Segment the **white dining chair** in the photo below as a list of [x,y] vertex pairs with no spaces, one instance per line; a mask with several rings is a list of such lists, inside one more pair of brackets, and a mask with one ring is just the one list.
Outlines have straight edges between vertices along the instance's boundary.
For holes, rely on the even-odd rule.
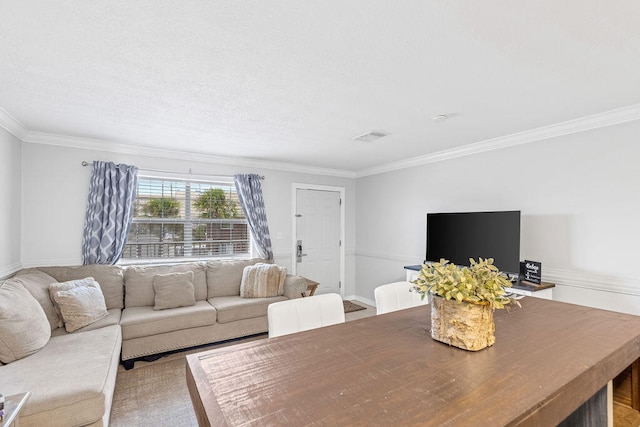
[[379,286],[374,290],[374,294],[376,305],[376,311],[378,315],[390,312],[404,309],[414,307],[419,305],[428,304],[428,299],[421,300],[421,294],[411,291],[413,284],[406,281],[402,281]]
[[303,298],[299,298],[273,303],[268,306],[268,329],[270,338],[345,322],[344,307],[341,296],[335,293],[330,293]]

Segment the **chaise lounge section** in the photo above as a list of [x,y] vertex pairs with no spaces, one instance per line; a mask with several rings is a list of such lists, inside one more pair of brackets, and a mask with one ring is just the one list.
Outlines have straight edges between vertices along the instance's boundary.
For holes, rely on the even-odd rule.
[[[17,298],[26,299],[31,295],[41,308],[41,316],[32,316],[25,325],[31,331],[22,331],[28,335],[45,321],[50,331],[50,338],[43,347],[31,354],[0,367],[0,392],[5,395],[12,395],[30,391],[31,395],[20,414],[20,426],[104,426],[108,425],[120,354],[122,339],[119,323],[123,302],[122,273],[120,268],[109,266],[81,266],[77,267],[49,267],[22,270],[1,285],[0,290],[12,286],[18,289],[26,289],[29,293],[12,293],[18,297],[1,303],[23,304]],[[49,297],[49,284],[93,276],[100,282],[108,316],[73,332],[67,332]],[[4,318],[7,324],[12,320]]]

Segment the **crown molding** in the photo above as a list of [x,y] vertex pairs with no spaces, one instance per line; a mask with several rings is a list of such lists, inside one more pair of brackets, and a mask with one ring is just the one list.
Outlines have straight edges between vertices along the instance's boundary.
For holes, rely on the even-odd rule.
[[517,133],[469,144],[455,148],[360,170],[356,172],[335,169],[314,167],[297,164],[256,159],[218,156],[199,153],[127,145],[109,141],[54,134],[29,130],[0,107],[0,126],[24,142],[135,155],[228,165],[253,168],[261,168],[281,171],[347,178],[359,178],[438,162],[524,144],[624,123],[640,119],[640,103],[629,106]]
[[16,119],[3,109],[0,106],[0,126],[19,139],[23,141],[29,130],[25,127]]
[[640,104],[635,104],[630,106],[608,111],[526,131],[469,144],[452,149],[416,157],[361,170],[356,172],[356,178],[379,174],[442,161],[485,152],[538,141],[624,123],[640,119]]
[[50,145],[123,154],[162,158],[168,159],[210,163],[252,168],[257,168],[290,172],[347,178],[355,178],[355,172],[326,168],[315,167],[289,163],[247,158],[217,156],[191,152],[127,145],[109,141],[63,135],[34,131],[28,131],[23,141],[29,143]]

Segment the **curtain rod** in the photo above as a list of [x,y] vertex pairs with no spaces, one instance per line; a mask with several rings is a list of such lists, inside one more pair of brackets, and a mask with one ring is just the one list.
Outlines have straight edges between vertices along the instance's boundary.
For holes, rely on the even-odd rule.
[[[144,171],[162,173],[166,173],[184,175],[184,173],[183,172],[171,171],[167,170],[151,169],[143,168],[142,170]],[[209,176],[220,177],[220,175],[215,174],[199,173],[194,175],[203,176]],[[92,166],[92,163],[90,163],[86,161],[82,161],[82,163],[81,163],[83,167]],[[265,179],[265,176],[260,176],[260,179],[263,180]],[[190,168],[188,174],[192,174],[192,172]]]

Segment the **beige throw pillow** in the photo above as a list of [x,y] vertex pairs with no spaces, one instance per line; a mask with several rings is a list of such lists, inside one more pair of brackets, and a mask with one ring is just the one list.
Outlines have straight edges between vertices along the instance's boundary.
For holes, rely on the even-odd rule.
[[195,306],[195,288],[193,282],[195,274],[191,271],[187,272],[165,274],[153,276],[153,286],[155,294],[155,301],[154,310],[160,310],[180,307]]
[[53,277],[43,272],[36,269],[21,270],[15,277],[8,280],[14,280],[22,284],[41,305],[45,313],[50,324],[51,331],[63,326],[62,320],[59,316],[50,297],[49,288],[49,284],[57,282]]
[[274,264],[269,264],[259,263],[252,266],[248,266],[244,268],[242,278],[240,290],[240,296],[244,298],[259,298],[279,296],[284,294],[284,281],[287,273],[287,269]]
[[49,323],[43,309],[36,299],[19,283],[13,281],[6,281],[0,284],[0,362],[7,364],[33,354],[46,345],[50,338],[51,330]]
[[67,332],[72,332],[106,317],[108,313],[102,291],[98,283],[91,277],[88,278],[59,283],[54,283],[49,286],[50,293],[55,306],[59,309],[65,328]]

